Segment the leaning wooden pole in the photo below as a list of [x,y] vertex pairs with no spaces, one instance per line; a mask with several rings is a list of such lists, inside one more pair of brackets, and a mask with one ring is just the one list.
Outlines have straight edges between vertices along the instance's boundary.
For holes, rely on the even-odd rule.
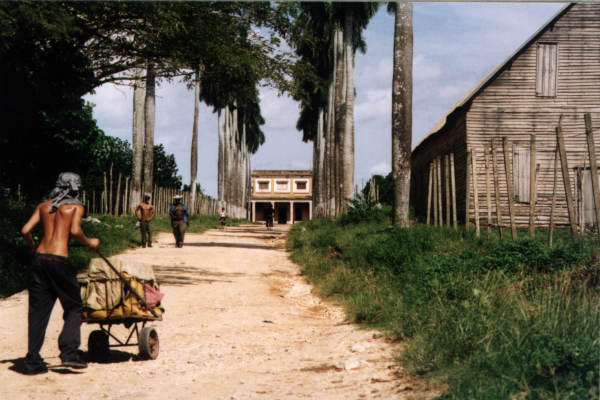
[[[426,225],[430,227],[431,217],[431,213],[432,191],[432,165],[430,162],[429,166],[428,187],[427,209],[426,220]],[[373,182],[373,179],[370,181]],[[373,183],[371,183],[370,188],[372,184]]]
[[596,154],[594,138],[592,128],[592,122],[590,113],[589,112],[584,115],[588,148],[590,163],[590,169],[594,201],[596,220],[596,226],[598,235],[600,236],[600,184],[598,178],[598,171]]
[[472,156],[470,151],[468,151],[466,161],[466,172],[465,191],[466,195],[465,200],[465,226],[468,230],[470,223],[470,193],[471,173],[472,175],[471,166],[471,158]]
[[437,189],[438,185],[437,184],[437,174],[436,159],[433,159],[432,164],[431,162],[433,181],[433,192],[432,190],[433,198],[432,202],[433,210],[433,224],[434,226],[438,226],[438,209],[437,198],[438,200]]
[[455,173],[454,154],[452,151],[450,154],[450,160],[451,182],[451,189],[453,220],[453,226],[456,230],[458,227],[457,215],[456,200],[456,184]]
[[503,235],[502,226],[502,216],[500,195],[499,176],[496,155],[496,150],[495,139],[492,139],[491,149],[492,155],[492,168],[494,183],[494,187],[496,210],[496,215],[499,233],[501,240]]
[[515,219],[515,213],[513,201],[514,201],[514,195],[512,177],[512,172],[510,162],[508,146],[508,141],[507,137],[503,137],[503,145],[504,161],[506,181],[507,185],[508,199],[508,203],[510,219],[512,240],[517,240],[517,233]]
[[471,152],[472,172],[472,179],[473,189],[475,218],[475,222],[476,236],[479,237],[480,235],[479,207],[478,184],[477,174],[476,159],[476,151],[474,148]]
[[119,214],[120,200],[121,192],[121,186],[122,174],[123,173],[119,172],[117,183],[116,195],[115,206],[115,213],[114,213],[117,217]]
[[557,176],[558,166],[557,167],[558,159],[558,145],[554,153],[554,157],[553,180],[553,185],[551,205],[550,214],[549,224],[548,245],[551,248],[553,240],[554,218],[554,214],[556,199]]
[[489,162],[489,150],[486,145],[484,149],[485,171],[485,176],[486,196],[487,218],[487,238],[490,239],[491,237],[492,213],[491,195],[490,180],[490,175],[489,171],[490,167]]
[[438,156],[436,160],[437,162],[437,181],[438,187],[437,191],[438,195],[438,202],[439,226],[443,226],[444,224],[443,214],[442,195],[442,186],[441,169],[441,165],[442,161],[440,156]]
[[530,189],[530,204],[529,227],[529,234],[531,239],[535,239],[535,210],[537,194],[536,183],[537,168],[536,167],[536,136],[532,134],[530,138],[530,183],[529,181]]
[[574,208],[569,171],[568,163],[562,130],[559,124],[556,128],[557,142],[559,150],[562,174],[563,176],[563,182],[567,203],[568,214],[570,223],[571,234],[574,239],[578,237],[576,217],[575,218]]
[[450,203],[450,188],[449,165],[449,156],[446,154],[444,157],[444,164],[445,186],[445,194],[446,216],[446,226],[451,226]]

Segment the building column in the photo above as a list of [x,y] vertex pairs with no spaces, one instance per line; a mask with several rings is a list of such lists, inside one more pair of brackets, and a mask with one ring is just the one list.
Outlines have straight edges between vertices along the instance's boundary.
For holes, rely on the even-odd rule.
[[251,201],[252,207],[252,219],[251,217],[252,222],[256,222],[256,201]]
[[312,220],[312,201],[309,201],[309,220]]
[[294,224],[294,212],[293,208],[294,206],[294,202],[292,201],[290,201],[290,218],[291,224]]

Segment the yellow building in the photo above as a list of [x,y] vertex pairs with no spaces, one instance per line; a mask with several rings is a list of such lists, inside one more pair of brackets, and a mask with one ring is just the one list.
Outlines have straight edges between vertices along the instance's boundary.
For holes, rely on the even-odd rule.
[[264,221],[264,209],[270,202],[274,210],[273,219],[276,224],[292,224],[297,221],[308,220],[312,218],[312,170],[254,170],[252,174],[252,185],[251,204],[252,222]]

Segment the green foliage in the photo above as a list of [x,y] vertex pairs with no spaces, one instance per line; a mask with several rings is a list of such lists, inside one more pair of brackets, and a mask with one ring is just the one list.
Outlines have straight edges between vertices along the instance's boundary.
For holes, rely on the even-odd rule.
[[354,224],[367,221],[382,223],[389,220],[391,217],[391,206],[383,206],[380,204],[375,204],[375,202],[367,197],[359,194],[356,199],[347,199],[350,203],[347,209],[347,212],[343,214],[339,217],[339,222],[343,225]]
[[575,242],[561,240],[550,249],[540,240],[523,239],[516,241],[484,240],[462,229],[431,228],[420,225],[409,228],[394,227],[366,218],[340,219],[336,221],[315,220],[294,226],[287,243],[293,260],[301,264],[305,275],[316,284],[323,295],[334,297],[346,305],[348,315],[356,321],[382,328],[392,337],[407,340],[407,349],[401,358],[413,372],[446,379],[450,388],[443,398],[451,399],[560,398],[570,399],[598,397],[598,382],[600,315],[597,305],[600,299],[597,242],[590,238]]
[[[373,175],[378,192],[378,199],[379,203],[386,205],[392,206],[394,193],[393,192],[393,187],[394,187],[392,174],[391,172],[384,177],[381,175]],[[362,191],[362,195],[366,198],[369,196],[371,184],[369,180],[365,185]]]

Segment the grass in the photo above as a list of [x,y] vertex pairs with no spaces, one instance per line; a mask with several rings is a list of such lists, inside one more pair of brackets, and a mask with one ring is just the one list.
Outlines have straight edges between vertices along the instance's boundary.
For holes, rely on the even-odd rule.
[[353,223],[345,217],[335,221],[316,220],[294,226],[288,240],[288,248],[308,279],[314,283],[323,296],[335,299],[344,305],[350,318],[367,326],[380,328],[393,338],[406,340],[407,350],[399,357],[412,373],[447,382],[449,388],[443,399],[573,399],[598,398],[599,324],[600,277],[597,242],[591,237],[573,243],[564,231],[555,231],[555,246],[547,247],[545,232],[539,231],[536,240],[529,239],[525,231],[519,233],[519,240],[500,240],[495,233],[490,240],[475,237],[472,230],[427,227],[419,225],[406,229],[392,227],[381,221]]
[[[0,297],[10,296],[26,287],[27,271],[30,255],[24,241],[19,233],[22,225],[29,217],[33,209],[23,204],[12,201],[0,201],[0,208],[0,261]],[[87,237],[97,237],[101,240],[100,251],[106,256],[117,254],[129,248],[136,248],[141,242],[140,231],[135,228],[136,219],[132,216],[115,217],[104,215],[91,215],[92,218],[82,221],[82,227]],[[70,243],[69,257],[73,265],[79,270],[85,268],[91,259],[98,255],[92,250],[73,241]],[[187,232],[192,233],[201,233],[208,229],[219,227],[218,216],[199,216],[195,215],[191,217]],[[163,232],[172,232],[169,216],[158,216],[152,223],[152,231],[153,235]],[[227,225],[232,226],[245,222],[245,220],[228,218]],[[41,227],[37,226],[34,230],[34,237],[37,243],[42,234]]]

